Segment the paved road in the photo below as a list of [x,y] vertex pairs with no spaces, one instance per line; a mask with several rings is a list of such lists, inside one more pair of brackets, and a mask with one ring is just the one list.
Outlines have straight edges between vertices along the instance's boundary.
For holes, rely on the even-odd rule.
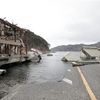
[[[15,86],[17,87],[13,89],[10,94],[2,99],[3,100],[90,100],[90,96],[89,96],[87,91],[85,87],[78,71],[76,67],[75,68],[71,67],[67,67],[66,69],[66,73],[62,81],[59,80],[58,82],[48,82],[37,84],[30,84]],[[100,100],[100,84],[99,86],[100,81],[100,77],[99,73],[100,69],[99,70],[100,66],[100,65],[87,65],[89,66],[80,67],[80,68],[86,79],[90,87],[98,100]]]
[[[2,99],[0,100],[91,100],[91,97],[92,99],[92,100],[98,99],[96,100],[100,100],[100,73],[100,65],[91,65],[83,66],[79,67],[82,73],[79,73],[77,67],[72,67],[71,64],[63,63],[66,67],[64,72],[64,76],[56,79],[54,77],[53,79],[50,83],[50,81],[46,81],[38,83],[34,83],[30,82],[26,84],[20,84],[15,86],[11,89],[9,94]],[[83,74],[84,76],[84,80],[85,78],[88,84],[89,85],[83,83],[84,81],[81,75]],[[88,90],[85,88],[89,86],[91,89],[90,91],[90,88],[88,93]],[[92,98],[91,94],[93,93],[95,97],[95,99],[94,99]],[[62,64],[59,64],[59,66],[62,66]],[[90,92],[92,91],[92,93]]]
[[100,64],[96,64],[98,65],[95,64],[94,65],[90,65],[84,66],[80,68],[82,71],[82,72],[84,75],[90,87],[97,99],[98,100],[100,100]]

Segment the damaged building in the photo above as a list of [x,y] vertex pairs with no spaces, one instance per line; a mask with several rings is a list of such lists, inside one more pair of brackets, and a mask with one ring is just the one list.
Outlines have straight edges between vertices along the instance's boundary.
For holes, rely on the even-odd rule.
[[82,48],[80,56],[82,59],[97,59],[95,58],[100,57],[100,49],[96,47],[85,46],[83,47]]

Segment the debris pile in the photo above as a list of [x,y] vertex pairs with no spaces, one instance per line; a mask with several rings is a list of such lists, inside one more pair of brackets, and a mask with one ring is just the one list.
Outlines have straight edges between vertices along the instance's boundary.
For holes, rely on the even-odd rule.
[[74,66],[72,67],[77,66],[81,66],[89,64],[99,64],[100,62],[100,49],[96,47],[82,47],[81,53],[79,57],[76,56],[68,52],[67,52],[63,58],[61,59],[62,61],[71,62],[71,64]]

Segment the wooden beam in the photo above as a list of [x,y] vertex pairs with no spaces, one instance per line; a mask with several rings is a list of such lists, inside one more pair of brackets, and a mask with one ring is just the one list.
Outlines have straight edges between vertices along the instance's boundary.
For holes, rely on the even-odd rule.
[[22,45],[22,43],[13,41],[5,40],[1,40],[0,38],[0,44],[7,44],[11,45],[20,46]]

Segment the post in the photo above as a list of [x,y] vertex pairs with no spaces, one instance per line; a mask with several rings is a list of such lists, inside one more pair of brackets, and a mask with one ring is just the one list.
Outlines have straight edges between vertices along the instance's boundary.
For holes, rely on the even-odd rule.
[[26,53],[27,55],[28,47],[28,34],[29,33],[25,32],[26,33],[25,37],[26,35],[25,39],[26,37],[26,44],[25,42],[26,46]]

